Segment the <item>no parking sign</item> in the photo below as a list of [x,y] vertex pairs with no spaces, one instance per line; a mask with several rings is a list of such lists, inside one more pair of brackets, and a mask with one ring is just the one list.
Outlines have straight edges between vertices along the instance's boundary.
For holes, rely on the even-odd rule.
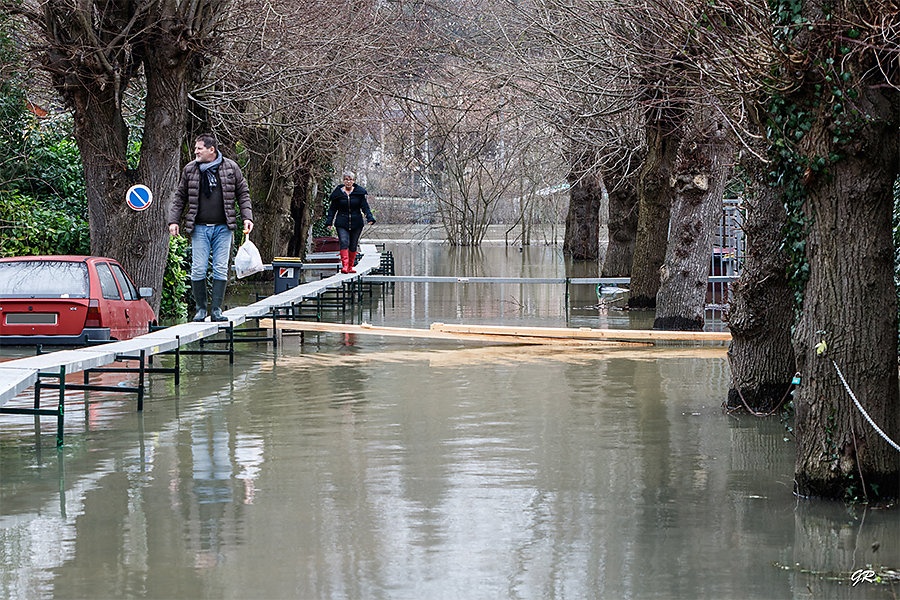
[[126,194],[126,201],[129,207],[136,211],[142,211],[147,209],[151,204],[153,199],[153,195],[151,191],[146,185],[140,184],[136,184],[129,189]]

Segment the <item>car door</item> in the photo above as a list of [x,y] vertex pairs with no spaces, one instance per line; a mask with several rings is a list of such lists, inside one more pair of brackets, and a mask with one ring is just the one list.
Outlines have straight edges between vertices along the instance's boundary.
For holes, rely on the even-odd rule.
[[103,324],[110,328],[110,336],[120,340],[128,338],[128,321],[126,305],[110,266],[109,262],[96,262],[95,265],[100,284],[102,297],[100,309],[103,316]]
[[117,281],[123,297],[126,326],[128,333],[128,338],[147,333],[149,323],[153,320],[151,309],[150,315],[146,314],[148,306],[139,296],[138,291],[120,265],[116,263],[109,263],[113,273]]

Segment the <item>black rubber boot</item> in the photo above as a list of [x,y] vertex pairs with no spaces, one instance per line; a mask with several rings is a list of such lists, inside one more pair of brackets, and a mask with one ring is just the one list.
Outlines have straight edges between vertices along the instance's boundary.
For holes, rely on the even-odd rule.
[[206,281],[204,280],[197,281],[191,280],[191,286],[193,297],[197,311],[193,319],[196,322],[204,321],[207,316],[207,298]]
[[213,279],[212,283],[211,306],[211,320],[220,322],[229,320],[222,313],[222,304],[224,299],[226,284],[228,283],[224,280]]

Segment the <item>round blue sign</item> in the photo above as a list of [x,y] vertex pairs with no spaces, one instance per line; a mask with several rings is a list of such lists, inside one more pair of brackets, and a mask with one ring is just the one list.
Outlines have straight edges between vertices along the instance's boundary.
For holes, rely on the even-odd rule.
[[151,204],[153,199],[153,195],[150,189],[146,185],[138,184],[131,187],[126,194],[126,201],[129,207],[136,211],[142,211],[148,208]]

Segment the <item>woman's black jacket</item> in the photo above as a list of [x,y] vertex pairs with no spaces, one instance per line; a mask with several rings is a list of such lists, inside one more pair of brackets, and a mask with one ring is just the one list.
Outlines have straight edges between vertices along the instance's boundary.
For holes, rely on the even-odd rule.
[[330,204],[326,219],[326,226],[334,226],[350,230],[363,228],[363,212],[366,221],[375,222],[366,199],[367,190],[355,184],[353,189],[349,196],[343,191],[343,186],[338,186],[330,196]]

